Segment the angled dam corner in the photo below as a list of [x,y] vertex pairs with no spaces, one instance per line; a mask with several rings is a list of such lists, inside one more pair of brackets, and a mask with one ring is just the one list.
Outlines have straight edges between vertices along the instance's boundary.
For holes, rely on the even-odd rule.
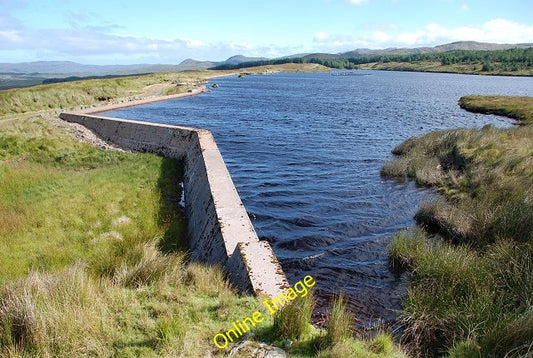
[[107,117],[87,112],[65,112],[60,114],[60,119],[80,124],[91,130],[103,139],[124,149],[152,153],[171,158],[185,160],[185,170],[183,182],[188,220],[189,245],[193,259],[210,264],[217,264],[222,267],[229,281],[241,291],[258,295],[265,294],[271,297],[278,296],[288,285],[288,281],[271,247],[267,242],[259,240],[212,135],[209,130],[137,121]]

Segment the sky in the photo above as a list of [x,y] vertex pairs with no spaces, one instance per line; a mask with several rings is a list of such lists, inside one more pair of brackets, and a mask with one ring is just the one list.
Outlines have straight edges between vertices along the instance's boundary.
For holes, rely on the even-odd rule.
[[238,54],[247,56],[272,58],[302,53],[319,52],[341,53],[359,48],[379,49],[393,47],[409,47],[432,46],[457,41],[473,41],[503,43],[533,43],[533,0],[272,0],[172,0],[125,1],[107,0],[0,0],[0,62],[71,61],[88,64],[133,64],[146,63],[177,64],[185,59],[221,61]]

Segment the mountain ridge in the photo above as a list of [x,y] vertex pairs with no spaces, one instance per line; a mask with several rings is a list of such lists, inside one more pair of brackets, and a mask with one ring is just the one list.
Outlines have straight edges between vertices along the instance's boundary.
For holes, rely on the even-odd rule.
[[[42,61],[15,63],[0,63],[0,74],[7,75],[76,75],[80,76],[99,75],[118,75],[163,72],[176,72],[192,70],[202,70],[225,64],[239,64],[245,62],[270,60],[264,57],[248,57],[241,55],[235,55],[224,61],[200,61],[189,58],[177,64],[143,64],[121,65],[100,65],[82,64],[71,61]],[[478,42],[474,41],[458,41],[431,47],[397,48],[374,49],[362,48],[340,53],[311,53],[278,57],[282,59],[300,57],[304,59],[316,58],[323,59],[339,59],[353,57],[380,55],[405,55],[423,53],[436,53],[457,50],[475,50],[479,51],[502,50],[513,48],[526,48],[533,47],[533,43],[503,44]]]

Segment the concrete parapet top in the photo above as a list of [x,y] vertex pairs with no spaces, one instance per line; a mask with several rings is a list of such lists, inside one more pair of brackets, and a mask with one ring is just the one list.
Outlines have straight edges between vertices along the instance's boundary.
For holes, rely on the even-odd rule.
[[173,130],[177,129],[201,133],[209,130],[202,129],[191,127],[179,126],[161,123],[150,122],[119,118],[114,117],[110,117],[99,115],[93,114],[92,112],[76,111],[68,111],[60,114],[60,118],[72,122],[77,122],[68,119],[69,116],[76,117],[85,117],[94,119],[99,120],[106,120],[115,122],[119,122],[133,124],[138,124],[146,126],[151,126],[171,129]]

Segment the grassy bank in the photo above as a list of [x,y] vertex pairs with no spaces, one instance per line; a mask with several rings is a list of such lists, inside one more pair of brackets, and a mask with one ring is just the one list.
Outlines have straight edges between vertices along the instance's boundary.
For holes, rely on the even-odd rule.
[[518,124],[523,125],[533,124],[533,98],[531,97],[490,96],[464,96],[459,101],[459,105],[464,109],[475,113],[492,114],[504,116],[518,120]]
[[497,69],[487,70],[482,63],[472,64],[456,64],[444,65],[439,61],[427,61],[405,62],[398,62],[393,61],[389,62],[375,62],[358,65],[358,69],[376,70],[397,71],[423,72],[446,73],[465,74],[488,75],[517,76],[533,76],[533,69],[507,70]]
[[[414,218],[426,231],[398,234],[390,248],[391,261],[394,266],[408,270],[411,274],[408,296],[404,302],[403,321],[405,326],[404,339],[418,355],[431,356],[449,353],[452,357],[519,357],[532,352],[533,326],[533,186],[533,126],[525,125],[501,130],[490,126],[475,130],[464,129],[433,132],[418,138],[411,138],[394,149],[395,159],[385,164],[381,171],[383,175],[403,178],[406,174],[420,184],[435,187],[442,195],[438,198],[421,206]],[[492,103],[494,112],[505,113],[516,104],[525,100],[531,103],[531,98],[505,102],[500,106],[490,98],[473,97],[479,103]],[[519,111],[527,112],[522,106]]]
[[61,109],[105,103],[144,97],[164,95],[186,92],[195,86],[203,82],[207,76],[202,70],[185,74],[169,73],[111,79],[98,79],[61,83],[41,85],[25,88],[18,88],[0,91],[0,116],[13,115],[53,109]]
[[[205,82],[206,78],[232,74],[236,71],[188,71],[177,73],[166,73],[109,79],[96,79],[41,85],[25,88],[17,88],[0,91],[0,118],[10,115],[14,115],[54,109],[60,110],[75,107],[119,102],[151,97],[184,93]],[[255,74],[274,72],[298,72],[329,71],[329,68],[316,64],[285,64],[276,66],[272,65],[255,67],[246,69],[246,73]]]
[[[178,183],[182,174],[182,163],[148,154],[106,150],[78,141],[73,135],[77,128],[58,119],[57,114],[62,107],[92,105],[105,96],[105,102],[119,102],[132,96],[143,97],[185,90],[208,77],[225,73],[208,71],[199,73],[153,75],[123,79],[126,83],[114,79],[73,82],[0,92],[2,101],[0,124],[0,357],[53,356],[148,356],[189,357],[226,356],[235,343],[224,350],[216,349],[212,340],[215,334],[230,329],[234,320],[241,320],[263,306],[255,297],[240,297],[225,281],[219,268],[189,262],[186,248],[186,224],[178,204],[181,195]],[[310,327],[310,311],[305,315],[293,310],[284,310],[282,315],[274,319],[264,312],[266,319],[256,331],[255,340],[270,342],[286,348],[292,357],[405,357],[386,333],[368,341],[356,339],[351,332],[339,334]],[[348,313],[337,308],[334,322],[349,321]],[[235,356],[247,357],[259,343],[255,342]],[[268,70],[286,70],[292,67],[255,68],[258,74]],[[299,322],[296,327],[280,325],[280,321]],[[293,343],[289,348],[284,342],[290,338]]]

